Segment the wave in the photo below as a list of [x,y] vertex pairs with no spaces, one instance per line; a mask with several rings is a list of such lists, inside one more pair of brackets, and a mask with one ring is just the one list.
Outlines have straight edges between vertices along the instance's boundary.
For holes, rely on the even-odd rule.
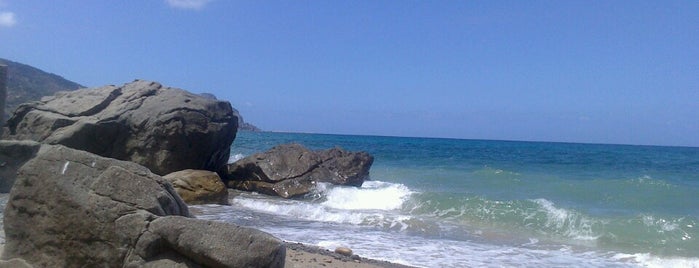
[[560,243],[569,243],[591,247],[600,247],[612,250],[626,250],[630,252],[647,252],[664,256],[673,256],[694,257],[699,250],[699,231],[697,227],[699,220],[691,215],[682,217],[654,214],[645,214],[609,216],[590,214],[574,209],[562,207],[547,199],[508,200],[508,201],[493,200],[478,196],[457,196],[432,193],[433,194],[423,194],[410,202],[410,207],[405,208],[413,215],[419,214],[435,217],[440,221],[458,225],[466,225],[478,230],[501,232]]
[[352,210],[393,210],[401,208],[403,203],[408,199],[410,195],[414,193],[404,185],[378,181],[366,181],[360,188],[354,187],[333,187],[328,184],[321,184],[317,187],[321,195],[325,196],[325,200],[322,205],[330,208]]
[[311,200],[282,200],[263,197],[254,198],[237,198],[232,200],[233,204],[258,211],[300,219],[312,221],[329,222],[382,227],[390,229],[404,230],[412,217],[408,215],[404,215],[398,210],[413,192],[403,185],[378,181],[366,181],[362,187],[336,186],[324,183],[318,183],[315,190],[311,195]]

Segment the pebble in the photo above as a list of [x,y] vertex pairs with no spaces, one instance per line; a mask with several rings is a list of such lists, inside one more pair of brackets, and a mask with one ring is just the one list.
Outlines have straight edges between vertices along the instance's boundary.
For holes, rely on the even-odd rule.
[[352,256],[353,253],[351,249],[346,247],[337,247],[334,252],[345,256]]

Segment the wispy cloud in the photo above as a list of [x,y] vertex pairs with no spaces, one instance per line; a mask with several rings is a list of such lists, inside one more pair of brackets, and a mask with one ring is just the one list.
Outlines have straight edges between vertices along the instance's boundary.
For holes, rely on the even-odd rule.
[[171,6],[171,7],[185,9],[197,9],[197,10],[202,8],[207,4],[213,0],[166,0],[167,4]]
[[4,12],[0,12],[0,27],[11,27],[15,25],[16,23],[15,14],[12,12],[8,12],[2,11]]

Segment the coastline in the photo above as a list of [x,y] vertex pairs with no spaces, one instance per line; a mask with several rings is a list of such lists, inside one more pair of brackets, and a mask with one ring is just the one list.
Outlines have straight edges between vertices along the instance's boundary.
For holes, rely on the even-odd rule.
[[[351,256],[345,256],[317,246],[293,242],[285,241],[287,249],[286,250],[285,268],[347,268],[351,267],[364,268],[412,268],[409,266],[373,259],[365,258],[355,255]],[[5,236],[2,215],[4,211],[7,199],[9,196],[8,192],[0,195],[0,203],[1,207],[0,216],[0,257],[4,253],[5,241]],[[234,190],[229,192],[234,196],[239,193]],[[0,265],[4,262],[0,260]]]
[[[286,252],[285,268],[347,268],[351,267],[358,268],[410,268],[412,267],[383,261],[359,257],[355,255],[351,257],[341,255],[319,247],[298,243],[286,242],[287,247]],[[0,257],[4,251],[4,243],[0,245]]]
[[[315,246],[300,243],[286,242],[286,251],[285,268],[348,268],[352,267],[357,268],[411,268],[411,266],[404,265],[383,261],[360,257],[356,255],[350,256],[346,256]],[[4,240],[0,245],[0,257],[4,252]],[[0,261],[1,265],[4,261]],[[4,230],[2,232],[4,237]]]
[[327,268],[331,267],[338,268],[347,268],[351,267],[364,268],[410,268],[410,266],[372,259],[360,257],[356,255],[350,256],[346,256],[315,246],[300,243],[286,242],[286,255],[285,268]]

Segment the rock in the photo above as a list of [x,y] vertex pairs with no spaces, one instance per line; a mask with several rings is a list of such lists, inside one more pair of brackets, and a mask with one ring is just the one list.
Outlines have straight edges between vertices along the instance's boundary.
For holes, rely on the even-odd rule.
[[219,172],[229,157],[229,148],[236,135],[237,121],[230,103],[216,100],[190,93],[180,89],[164,87],[155,82],[137,80],[119,87],[113,86],[64,92],[60,92],[53,96],[44,98],[40,101],[21,105],[7,122],[7,137],[11,139],[29,139],[48,144],[59,144],[107,157],[130,161],[146,166],[153,172],[161,175],[185,169],[198,169]]
[[238,110],[234,108],[233,112],[238,118],[238,130],[240,131],[244,131],[259,132],[262,130],[250,123],[244,121],[243,117],[240,114]]
[[179,195],[186,203],[191,205],[196,204],[207,204],[211,203],[224,205],[228,204],[228,192],[226,187],[217,173],[203,170],[193,170],[189,169],[168,174],[162,177],[171,183]]
[[316,182],[326,182],[341,185],[361,186],[369,177],[369,170],[373,162],[373,157],[365,152],[348,152],[339,148],[322,151],[311,151],[298,144],[287,144],[277,146],[265,152],[256,154],[227,165],[227,170],[225,176],[228,186],[236,189],[259,192],[272,195],[277,195],[287,198],[303,195],[310,192],[313,188]]
[[289,179],[280,182],[274,183],[247,180],[243,181],[229,181],[228,186],[235,189],[246,191],[257,192],[269,195],[278,196],[285,198],[290,198],[307,194],[312,190],[316,182],[305,179]]
[[369,171],[374,159],[372,156],[365,152],[349,152],[337,147],[331,149],[319,152],[321,160],[319,168],[314,169],[310,175],[314,180],[322,182],[328,182],[339,185],[348,185],[360,187],[369,177]]
[[349,248],[345,247],[337,247],[334,252],[345,256],[351,256],[353,255],[353,251]]
[[17,172],[21,166],[36,155],[40,147],[39,143],[32,141],[20,141],[0,140],[0,193],[9,193],[14,183],[17,173]]
[[57,145],[42,145],[35,158],[30,160],[20,169],[4,214],[4,227],[6,235],[6,243],[2,260],[21,258],[34,267],[173,267],[181,265],[188,267],[208,266],[216,267],[283,267],[285,247],[281,241],[263,232],[224,223],[217,223],[189,218],[189,210],[169,182],[139,164],[107,158]]
[[3,261],[5,260],[0,260],[0,268],[31,268],[33,267],[24,260],[18,258],[14,258],[9,260]]
[[284,267],[286,246],[280,240],[250,228],[241,227],[219,222],[205,221],[181,217],[161,217],[151,222],[148,230],[162,240],[158,246],[171,249],[198,264],[208,267]]
[[308,173],[319,166],[321,159],[318,154],[313,152],[298,144],[287,144],[274,147],[268,151],[252,155],[239,160],[232,164],[227,165],[228,174],[228,179],[239,180],[253,180],[267,182],[276,182],[292,178],[297,178]]

